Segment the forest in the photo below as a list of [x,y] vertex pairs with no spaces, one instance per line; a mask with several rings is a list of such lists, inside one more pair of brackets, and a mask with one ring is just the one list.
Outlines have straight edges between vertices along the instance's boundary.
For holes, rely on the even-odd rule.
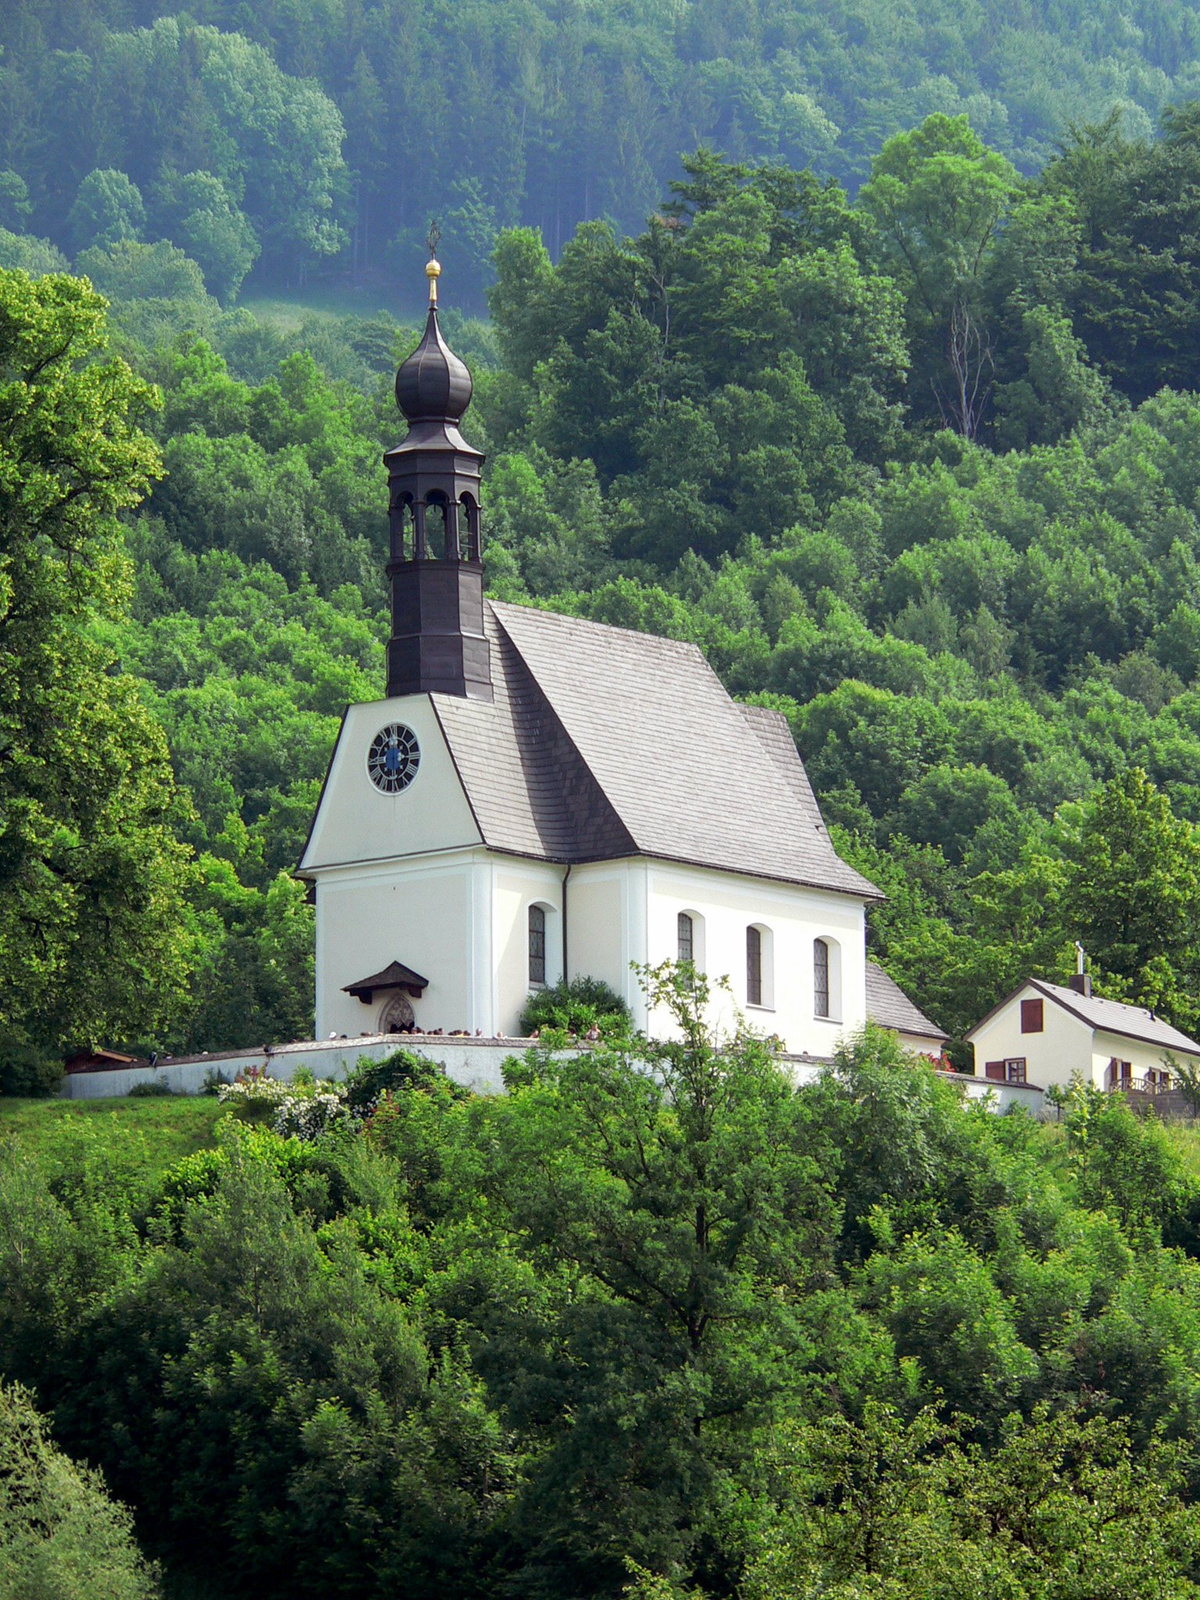
[[[150,1124],[67,1105],[0,1147],[0,1590],[7,1600],[435,1600],[818,1600],[1193,1600],[1200,1591],[1200,1151],[1194,1129],[1137,1119],[1120,1096],[1073,1090],[1057,1124],[966,1109],[951,1082],[900,1054],[891,1035],[868,1032],[803,1089],[760,1039],[708,1040],[697,974],[668,966],[642,976],[679,1013],[680,1042],[658,1048],[619,1037],[563,1065],[554,1039],[507,1065],[507,1095],[467,1095],[428,1062],[399,1053],[339,1086],[237,1085],[198,1150],[165,1161]],[[128,1105],[200,1110],[208,1102],[139,1100]]]
[[[841,850],[889,895],[870,917],[873,953],[941,1026],[957,1036],[1028,972],[1065,976],[1082,937],[1101,992],[1153,1006],[1186,1030],[1200,1026],[1200,628],[1197,612],[1199,405],[1189,386],[1199,335],[1200,107],[1167,106],[1155,137],[1129,137],[1119,113],[1075,131],[1036,176],[1025,177],[962,118],[938,113],[884,141],[854,197],[835,177],[693,151],[639,234],[583,222],[556,260],[533,227],[499,233],[486,323],[455,310],[448,269],[446,329],[477,378],[467,429],[488,456],[484,525],[491,593],[696,641],[732,692],[784,710]],[[18,233],[0,281],[5,549],[0,554],[1,1031],[36,1079],[39,1057],[81,1044],[204,1049],[307,1036],[312,1026],[311,908],[293,876],[343,705],[381,693],[386,516],[380,452],[398,437],[391,375],[417,335],[386,313],[307,311],[288,322],[208,294],[198,265],[174,244],[87,246],[72,277],[52,242]],[[188,266],[165,285],[144,276],[144,252]]]
[[640,976],[680,1025],[665,1044],[611,1032],[564,1071],[553,1034],[506,1066],[506,1096],[471,1096],[402,1051],[339,1085],[244,1083],[195,1100],[136,1098],[93,1112],[48,1099],[70,1049],[205,1050],[311,1033],[313,912],[294,872],[344,705],[382,693],[387,519],[381,451],[398,439],[394,368],[415,342],[422,245],[432,213],[444,228],[443,327],[476,378],[465,430],[486,456],[484,539],[491,594],[696,642],[733,694],[785,713],[840,851],[888,894],[870,913],[871,952],[954,1039],[1027,973],[1065,977],[1084,938],[1097,990],[1200,1029],[1200,81],[1194,4],[814,5],[801,0],[657,0],[642,6],[359,0],[203,0],[174,17],[147,0],[9,0],[0,31],[0,1600],[952,1600],[1193,1600],[1200,1592],[1200,1156],[1195,1128],[1136,1118],[1121,1098],[1072,1089],[1046,1123],[967,1108],[950,1082],[870,1028],[799,1089],[763,1038],[705,1034],[706,977],[672,965]]
[[[884,141],[935,114],[968,116],[978,135],[1026,176],[1042,170],[1069,127],[1101,121],[1116,107],[1126,137],[1149,139],[1165,106],[1187,100],[1200,88],[1200,7],[1195,0],[924,0],[919,7],[883,0],[594,0],[573,4],[518,0],[196,0],[182,11],[154,0],[7,0],[0,14],[0,228],[47,238],[63,253],[99,249],[104,257],[116,243],[171,244],[201,266],[209,292],[226,299],[244,278],[301,283],[349,269],[359,279],[409,287],[431,212],[441,219],[446,262],[461,304],[479,314],[499,229],[537,226],[556,260],[580,223],[600,219],[635,234],[678,172],[679,154],[708,143],[736,161],[813,170],[857,192]],[[146,279],[179,268],[144,255],[136,263]]]

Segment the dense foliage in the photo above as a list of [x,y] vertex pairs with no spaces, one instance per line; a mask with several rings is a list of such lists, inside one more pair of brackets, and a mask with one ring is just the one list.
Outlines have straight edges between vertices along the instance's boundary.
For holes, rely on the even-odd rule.
[[[488,578],[493,593],[697,641],[732,691],[784,710],[841,847],[890,897],[871,917],[874,952],[942,1025],[961,1031],[1026,972],[1065,973],[1081,938],[1105,992],[1155,1005],[1187,1029],[1199,1026],[1200,643],[1196,458],[1200,411],[1186,384],[1200,333],[1194,198],[1200,191],[1200,118],[1189,104],[1167,114],[1159,139],[1130,139],[1116,119],[1075,133],[1035,179],[1023,179],[962,120],[938,115],[884,143],[856,199],[810,172],[732,163],[701,149],[641,235],[624,239],[605,223],[585,224],[555,262],[533,229],[500,235],[489,328],[448,313],[448,332],[478,378],[468,429],[487,453]],[[137,371],[104,389],[115,443],[142,409],[126,479],[105,480],[102,502],[66,502],[92,557],[57,590],[53,536],[35,544],[43,619],[8,661],[28,661],[14,715],[37,759],[0,776],[30,796],[5,815],[29,862],[0,891],[78,907],[72,927],[122,946],[123,971],[134,974],[143,932],[160,958],[148,980],[104,986],[84,944],[12,941],[5,1002],[34,1045],[84,1037],[202,1048],[304,1034],[311,1025],[311,911],[292,877],[343,703],[379,693],[384,634],[382,451],[399,429],[388,379],[412,336],[388,317],[312,316],[291,327],[222,308],[195,284],[182,298],[147,297],[132,243],[112,242],[111,346]],[[47,759],[41,661],[54,660],[55,736],[99,745],[83,722],[140,684],[137,715],[103,737],[167,739],[178,798],[122,767],[126,853],[158,814],[162,878],[143,877],[121,940],[109,911],[89,921],[70,877],[101,873],[48,819],[80,814],[109,765]],[[12,344],[38,351],[65,317],[76,344],[43,371],[11,369],[13,404],[69,379],[94,396],[113,365],[79,366],[101,338],[95,301],[64,279],[1,279]],[[31,441],[77,427],[59,401],[30,415]],[[45,512],[15,431],[12,492]],[[95,207],[140,214],[116,182],[93,186]],[[136,583],[127,609],[114,527],[119,513]],[[49,972],[63,997],[41,1004]]]
[[0,1387],[0,1597],[4,1600],[118,1600],[155,1600],[159,1592],[153,1571],[144,1563],[133,1540],[128,1512],[111,1502],[100,1474],[71,1462],[50,1441],[45,1423],[22,1388]]
[[175,1593],[261,1600],[385,1596],[710,1597],[955,1600],[966,1591],[983,1600],[1183,1600],[1200,1592],[1200,1278],[1195,1135],[1137,1122],[1121,1100],[1077,1092],[1060,1127],[963,1108],[948,1083],[900,1058],[884,1035],[855,1042],[820,1081],[797,1090],[760,1041],[712,1042],[697,1021],[705,990],[689,971],[648,974],[655,998],[678,1011],[678,1043],[603,1045],[564,1065],[547,1049],[509,1063],[507,1096],[475,1098],[400,1060],[368,1120],[297,1121],[291,1137],[227,1116],[215,1145],[160,1171],[100,1118],[62,1118],[34,1153],[15,1141],[0,1153],[0,1373],[34,1386],[64,1448],[101,1466]]
[[[460,294],[480,298],[498,228],[540,226],[556,257],[580,222],[605,217],[635,229],[677,172],[678,153],[707,140],[737,159],[813,168],[857,188],[883,140],[934,113],[966,116],[992,147],[1024,173],[1040,169],[1068,125],[1100,119],[1115,105],[1128,136],[1147,136],[1164,105],[1196,92],[1200,26],[1196,0],[1063,0],[1020,7],[989,0],[970,6],[937,0],[906,8],[887,0],[764,0],[733,7],[724,0],[658,0],[632,8],[601,0],[566,8],[540,0],[472,0],[449,7],[430,0],[310,0],[248,5],[242,0],[199,0],[185,8],[150,0],[8,0],[0,15],[0,228],[89,254],[88,272],[111,272],[104,258],[115,250],[120,271],[160,272],[170,264],[145,252],[165,239],[201,268],[210,293],[226,299],[256,264],[260,278],[296,281],[324,268],[387,280],[412,263],[431,211],[441,218]],[[1140,186],[1147,217],[1162,227],[1179,191]]]

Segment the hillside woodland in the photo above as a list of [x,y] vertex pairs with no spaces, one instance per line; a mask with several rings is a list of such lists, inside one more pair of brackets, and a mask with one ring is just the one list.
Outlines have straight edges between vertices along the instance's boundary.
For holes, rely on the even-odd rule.
[[[1197,614],[1200,406],[1189,387],[1200,338],[1200,107],[1168,107],[1155,137],[1130,138],[1119,115],[1074,131],[1036,177],[1023,177],[962,118],[938,113],[882,144],[853,200],[837,179],[694,152],[639,235],[585,222],[554,261],[536,229],[500,233],[487,325],[447,313],[449,335],[477,372],[470,433],[487,452],[487,578],[493,594],[696,641],[733,692],[784,711],[842,850],[889,894],[870,924],[874,952],[934,1017],[956,1034],[1029,970],[1062,975],[1082,938],[1103,992],[1153,1005],[1186,1029],[1200,1026],[1200,618]],[[125,240],[94,273],[110,304],[31,235],[11,235],[23,263],[0,274],[0,489],[4,506],[0,577],[0,1028],[31,1051],[101,1040],[163,1050],[258,1043],[311,1030],[311,910],[292,876],[344,703],[380,693],[385,630],[383,449],[400,429],[389,378],[416,335],[387,316],[313,315],[290,328],[209,297],[195,267],[166,294],[147,293],[139,253],[180,251]]]
[[[166,240],[201,266],[210,292],[226,298],[247,274],[296,282],[335,267],[374,277],[412,272],[431,210],[442,219],[447,263],[461,303],[479,311],[498,229],[538,226],[556,260],[580,222],[608,218],[620,232],[636,232],[678,172],[678,154],[705,142],[741,161],[813,169],[857,191],[885,140],[934,114],[967,115],[978,134],[1025,175],[1042,170],[1069,126],[1101,121],[1115,106],[1127,137],[1149,138],[1165,106],[1191,98],[1200,86],[1200,9],[1195,0],[923,0],[919,8],[884,0],[593,0],[569,6],[537,0],[198,0],[183,9],[152,0],[7,0],[0,18],[0,170],[8,169],[10,215],[65,253]],[[178,261],[134,252],[143,279],[181,271]],[[122,251],[117,266],[95,261],[96,273],[134,270]]]
[[798,1091],[762,1042],[747,1038],[714,1050],[696,1019],[704,989],[688,971],[646,975],[681,1015],[681,1043],[655,1051],[619,1040],[558,1068],[548,1047],[508,1064],[508,1096],[466,1096],[426,1061],[400,1055],[362,1070],[341,1097],[312,1084],[282,1101],[261,1084],[230,1093],[214,1146],[161,1167],[126,1118],[68,1115],[0,1148],[0,1377],[28,1386],[55,1429],[53,1449],[25,1394],[0,1388],[0,1594],[17,1600],[149,1600],[157,1576],[131,1545],[124,1501],[171,1600],[479,1600],[506,1594],[568,1600],[1193,1600],[1200,1591],[1200,1161],[1194,1132],[1136,1120],[1120,1097],[1073,1093],[1060,1126],[964,1109],[950,1082],[900,1056],[888,1035],[859,1040],[820,1081]]

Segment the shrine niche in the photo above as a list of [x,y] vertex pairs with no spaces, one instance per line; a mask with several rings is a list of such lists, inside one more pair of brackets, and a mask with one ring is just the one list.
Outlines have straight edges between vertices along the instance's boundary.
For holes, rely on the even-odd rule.
[[384,997],[377,1024],[377,1031],[382,1034],[393,1033],[411,1033],[417,1030],[412,1000],[420,998],[427,986],[427,980],[399,961],[393,961],[384,969],[345,987],[345,992],[352,995],[365,1005],[375,1004],[380,996]]
[[392,1033],[410,1033],[415,1031],[415,1016],[412,1003],[406,994],[400,993],[393,996],[386,1002],[381,1012],[378,1031],[383,1034]]

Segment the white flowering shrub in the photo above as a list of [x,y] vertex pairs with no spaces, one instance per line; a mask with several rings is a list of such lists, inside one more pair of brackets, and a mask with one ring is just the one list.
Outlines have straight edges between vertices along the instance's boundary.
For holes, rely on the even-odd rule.
[[218,1090],[218,1103],[227,1108],[240,1120],[255,1123],[268,1123],[272,1121],[281,1104],[295,1092],[293,1086],[264,1074],[240,1076],[233,1084],[221,1085]]
[[317,1081],[307,1074],[289,1083],[258,1073],[239,1078],[234,1084],[220,1086],[218,1093],[219,1102],[241,1121],[268,1125],[278,1135],[309,1141],[315,1140],[338,1124],[352,1125],[361,1119],[347,1101],[346,1085]]
[[273,1131],[285,1137],[294,1137],[306,1141],[315,1140],[335,1126],[355,1124],[358,1119],[346,1103],[344,1088],[330,1084],[320,1086],[315,1093],[289,1095],[280,1102],[271,1123]]

